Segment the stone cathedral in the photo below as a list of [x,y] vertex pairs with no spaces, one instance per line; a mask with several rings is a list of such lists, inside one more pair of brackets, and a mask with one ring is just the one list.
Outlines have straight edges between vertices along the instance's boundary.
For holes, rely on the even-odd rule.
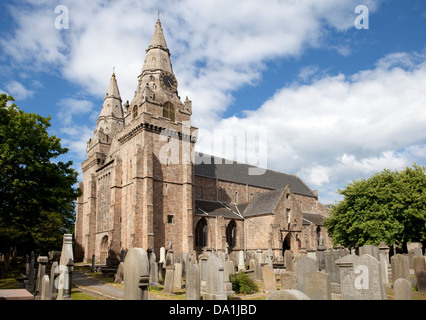
[[272,250],[275,261],[281,261],[286,249],[296,252],[321,245],[330,246],[331,242],[322,223],[324,217],[328,215],[328,209],[319,202],[317,192],[312,190],[297,176],[266,169],[262,175],[250,175],[248,169],[254,167],[249,165],[195,152],[198,130],[191,125],[192,103],[187,97],[183,103],[178,93],[178,82],[174,74],[160,20],[157,20],[151,41],[147,49],[144,63],[139,75],[133,100],[123,103],[117,83],[116,74],[112,74],[92,138],[87,143],[87,158],[82,164],[82,182],[78,183],[82,193],[76,204],[75,239],[75,256],[77,261],[91,262],[93,254],[97,263],[118,264],[121,251],[135,247],[152,248],[158,257],[160,248],[172,246],[175,252],[195,252],[199,254],[204,250],[227,250],[231,255],[238,251],[254,252],[259,249]]

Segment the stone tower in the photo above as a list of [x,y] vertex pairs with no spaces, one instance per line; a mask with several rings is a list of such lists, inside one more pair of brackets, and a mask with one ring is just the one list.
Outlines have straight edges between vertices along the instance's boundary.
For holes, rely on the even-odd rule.
[[85,261],[89,261],[94,254],[100,262],[117,263],[121,251],[134,247],[152,248],[158,256],[160,247],[165,247],[171,242],[177,251],[190,252],[193,248],[193,218],[194,202],[193,195],[194,163],[193,159],[196,128],[191,126],[192,103],[188,98],[182,103],[178,94],[178,83],[173,71],[160,20],[157,20],[151,41],[146,51],[146,56],[132,101],[122,105],[115,74],[112,75],[93,137],[88,143],[86,160],[82,164],[83,182],[79,184],[84,194],[77,200],[76,227],[76,247],[81,249],[80,256]]

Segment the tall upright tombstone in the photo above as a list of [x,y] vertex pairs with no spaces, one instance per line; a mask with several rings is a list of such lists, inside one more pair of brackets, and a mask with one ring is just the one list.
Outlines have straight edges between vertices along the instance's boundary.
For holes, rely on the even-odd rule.
[[57,280],[56,280],[59,275],[59,271],[58,262],[56,261],[54,261],[51,266],[50,275],[50,279],[49,284],[51,295],[50,293],[51,300],[56,300],[57,296]]
[[149,262],[147,254],[145,250],[141,248],[131,248],[127,253],[125,258],[124,265],[124,300],[148,300],[149,275]]
[[212,253],[208,258],[206,266],[206,286],[205,290],[203,294],[203,300],[227,300],[227,295],[224,289],[224,268],[223,264],[221,260],[217,255]]
[[38,266],[38,273],[36,285],[36,294],[37,292],[36,300],[42,299],[41,298],[42,284],[42,280],[46,272],[46,266],[48,262],[48,260],[47,256],[40,256],[37,258]]
[[372,245],[365,245],[359,248],[359,255],[361,256],[365,254],[368,254],[372,256],[378,260],[379,261],[380,261],[379,252],[379,247]]
[[286,250],[284,254],[285,258],[285,265],[286,271],[293,272],[295,271],[294,260],[294,255],[292,251],[288,250]]
[[72,234],[64,234],[63,243],[59,265],[59,275],[57,300],[71,300],[71,287],[72,267],[74,262],[72,242]]
[[319,266],[318,261],[309,257],[305,256],[297,260],[296,265],[296,273],[298,285],[298,290],[304,292],[305,292],[305,277],[306,273],[314,272],[319,270]]
[[245,271],[244,253],[244,251],[240,250],[242,251],[239,251],[238,256],[238,271]]
[[407,256],[401,254],[397,254],[393,256],[392,255],[391,260],[391,261],[392,282],[394,282],[399,278],[403,278],[409,280],[410,280],[409,273],[409,260]]
[[399,278],[393,283],[394,300],[413,300],[413,292],[412,283],[406,279],[402,278]]
[[186,276],[185,292],[185,296],[186,300],[200,300],[200,290],[201,286],[200,275],[200,271],[198,265],[190,261],[188,265]]

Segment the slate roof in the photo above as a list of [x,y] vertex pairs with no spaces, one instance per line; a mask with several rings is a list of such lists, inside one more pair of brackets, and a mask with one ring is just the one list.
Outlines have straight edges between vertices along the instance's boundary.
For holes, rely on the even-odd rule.
[[238,209],[235,204],[222,203],[217,201],[203,200],[195,200],[195,214],[199,215],[214,216],[222,216],[226,218],[240,220],[244,219],[238,214],[243,212],[247,204],[238,205]]
[[266,188],[273,189],[280,189],[284,188],[288,185],[293,193],[299,194],[316,198],[315,194],[305,185],[301,179],[294,175],[287,174],[268,169],[264,169],[264,173],[260,175],[249,175],[249,168],[258,168],[258,167],[234,161],[226,160],[222,158],[195,152],[195,174],[218,179],[228,181]]
[[321,215],[316,213],[308,212],[302,212],[303,218],[303,224],[305,224],[305,225],[313,223],[315,225],[319,226],[323,226],[323,224],[324,216]]
[[269,191],[271,192],[260,193],[255,197],[247,208],[246,212],[244,212],[244,217],[248,217],[257,215],[266,214],[272,213],[281,195],[283,190],[279,189],[280,190]]

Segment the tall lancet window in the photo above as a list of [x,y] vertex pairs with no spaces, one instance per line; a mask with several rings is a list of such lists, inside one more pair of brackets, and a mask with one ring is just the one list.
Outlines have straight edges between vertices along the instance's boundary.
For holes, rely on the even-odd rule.
[[175,121],[175,109],[172,103],[170,102],[166,102],[163,106],[163,117],[170,119],[171,121]]
[[197,224],[195,230],[195,246],[198,247],[202,247],[207,246],[208,231],[208,227],[207,222],[205,218],[202,218]]
[[138,115],[138,107],[135,105],[133,108],[133,119],[135,119]]

